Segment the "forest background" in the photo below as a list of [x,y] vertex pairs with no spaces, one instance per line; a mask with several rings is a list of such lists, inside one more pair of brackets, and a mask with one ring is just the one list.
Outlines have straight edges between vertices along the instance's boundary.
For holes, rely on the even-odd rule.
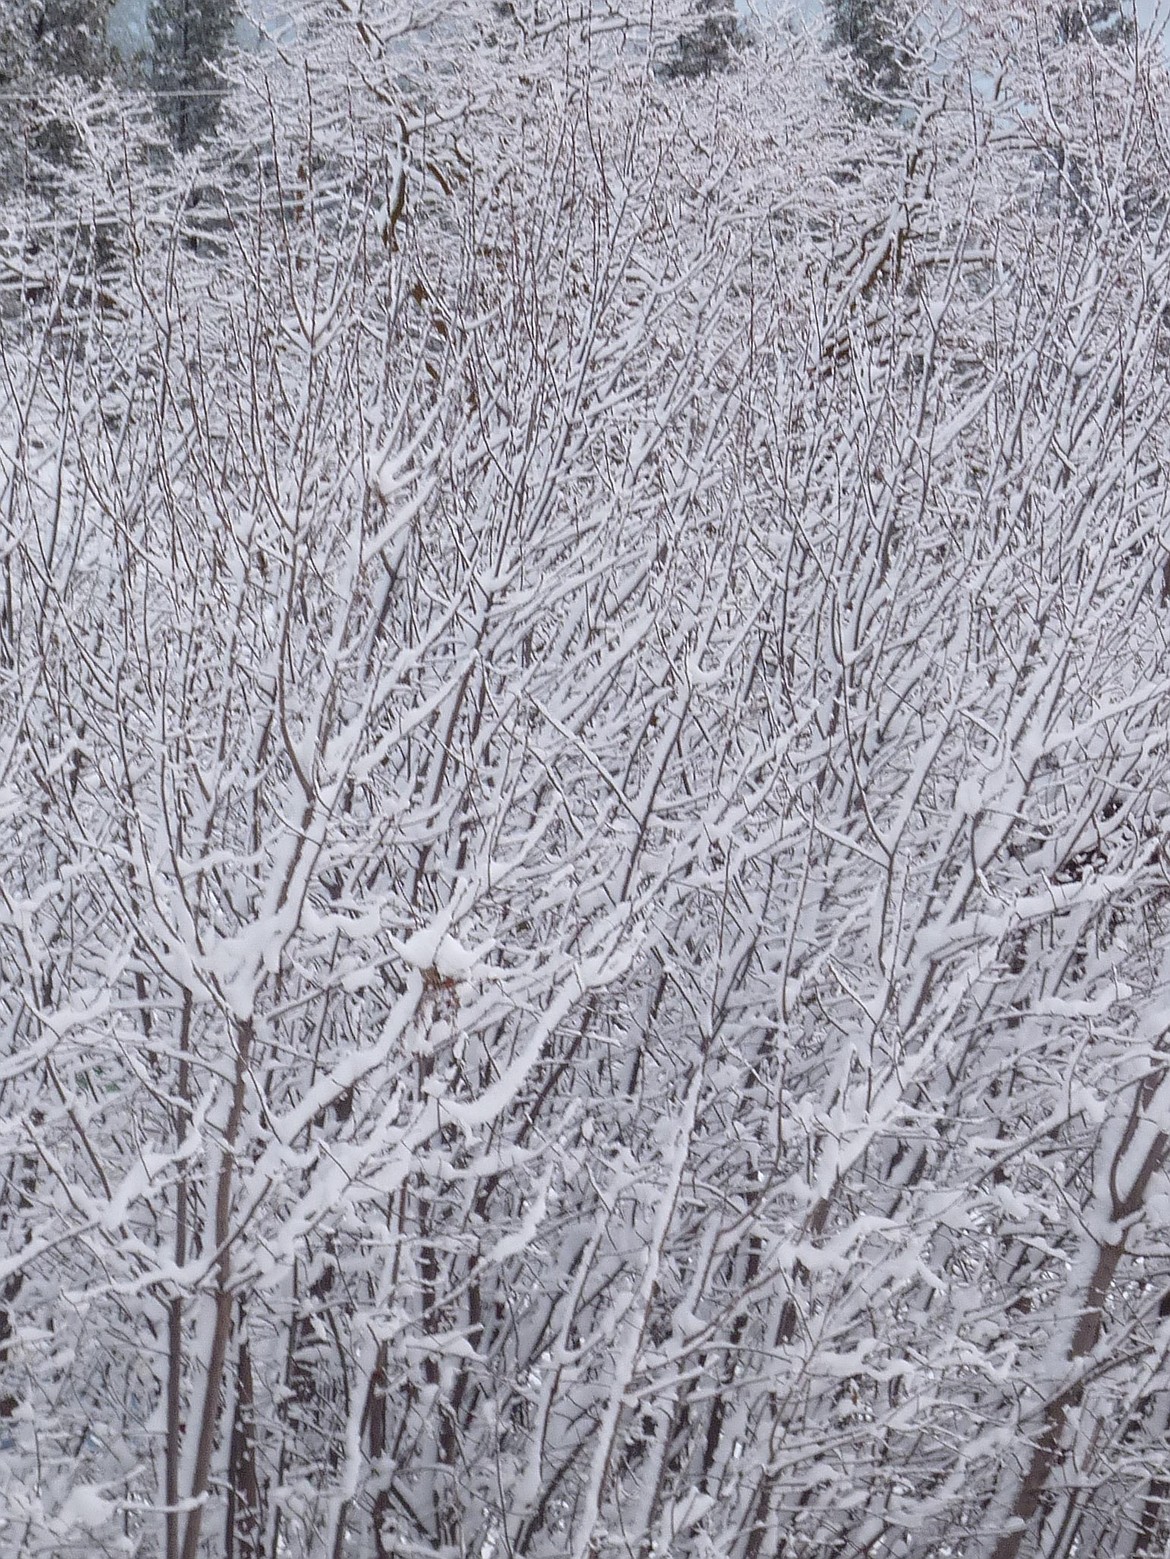
[[227,4],[154,0],[150,60],[116,59],[91,4],[0,11],[0,187],[0,1551],[23,1556],[140,1555],[144,1559],[474,1559],[1140,1558],[1170,1543],[1170,422],[1170,97],[1161,42],[1115,4],[828,5],[822,23],[663,0],[294,0],[243,49]]

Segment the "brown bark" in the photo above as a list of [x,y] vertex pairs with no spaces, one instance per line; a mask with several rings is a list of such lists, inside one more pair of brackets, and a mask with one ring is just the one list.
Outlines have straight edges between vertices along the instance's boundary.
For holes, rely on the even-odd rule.
[[261,1493],[255,1454],[255,1407],[253,1375],[249,1348],[246,1338],[241,1337],[237,1351],[236,1394],[229,1453],[229,1478],[225,1559],[261,1559],[264,1525]]
[[226,1125],[216,1192],[214,1232],[216,1256],[215,1314],[190,1495],[195,1504],[188,1513],[180,1559],[197,1559],[204,1507],[204,1499],[209,1487],[212,1456],[219,1417],[224,1371],[232,1326],[233,1295],[230,1288],[231,1266],[231,1235],[230,1220],[235,1148],[243,1115],[245,1083],[254,1033],[252,1021],[244,1020],[238,1026],[232,1098]]
[[[1082,1307],[1073,1330],[1067,1356],[1076,1377],[1076,1365],[1088,1358],[1099,1342],[1103,1326],[1105,1305],[1126,1246],[1125,1226],[1141,1208],[1151,1179],[1165,1161],[1170,1143],[1164,1133],[1157,1133],[1127,1191],[1118,1186],[1119,1173],[1144,1113],[1167,1077],[1164,1068],[1151,1073],[1138,1089],[1124,1133],[1110,1165],[1111,1222],[1124,1228],[1120,1238],[1113,1243],[1101,1243]],[[1083,1374],[1051,1398],[1045,1407],[1042,1430],[1018,1489],[1010,1514],[1016,1529],[997,1538],[990,1559],[1017,1559],[1025,1538],[1048,1493],[1051,1476],[1063,1454],[1063,1439],[1069,1411],[1080,1403],[1084,1390]]]

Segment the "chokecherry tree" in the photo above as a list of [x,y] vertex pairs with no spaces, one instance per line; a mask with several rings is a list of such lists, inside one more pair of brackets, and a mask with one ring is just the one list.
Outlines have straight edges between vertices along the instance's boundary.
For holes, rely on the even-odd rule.
[[672,71],[688,14],[519,6],[416,13],[346,5],[299,17],[296,38],[244,61],[218,138],[174,163],[130,104],[83,103],[69,199],[116,218],[116,263],[65,246],[3,326],[0,875],[0,1536],[18,1555],[293,1556],[981,1556],[1160,1553],[1167,1536],[1167,954],[1167,322],[1162,67],[1137,35],[1118,45],[986,5],[923,73],[914,116],[857,121],[826,78],[823,49],[794,25],[755,28],[720,71]]

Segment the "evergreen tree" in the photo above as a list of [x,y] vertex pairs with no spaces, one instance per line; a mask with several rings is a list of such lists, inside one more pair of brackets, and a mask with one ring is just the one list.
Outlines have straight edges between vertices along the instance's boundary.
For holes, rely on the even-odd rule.
[[831,44],[850,53],[854,57],[856,75],[845,91],[850,104],[860,118],[868,120],[896,106],[907,95],[911,57],[907,41],[910,19],[904,0],[826,0],[825,10]]
[[22,83],[22,87],[42,77],[79,77],[92,81],[106,74],[111,60],[106,38],[112,0],[42,0],[35,4],[21,4],[11,0],[0,0],[0,84]]
[[225,89],[214,65],[229,44],[238,13],[234,0],[152,0],[147,17],[153,52],[151,81],[158,98],[158,110],[179,153],[189,152],[216,127]]
[[0,2],[0,84],[12,101],[4,144],[0,151],[0,185],[6,192],[22,186],[42,190],[55,179],[57,170],[73,161],[77,148],[77,129],[54,106],[59,82],[94,84],[108,75],[112,57],[105,38],[113,0],[40,0],[40,4],[24,5]]
[[1089,35],[1106,45],[1132,41],[1136,35],[1136,21],[1131,5],[1110,0],[1072,0],[1072,3],[1061,5],[1057,15],[1057,38],[1061,44],[1078,41]]
[[735,13],[734,0],[697,0],[693,17],[694,25],[681,32],[674,42],[671,54],[661,67],[661,74],[666,79],[697,79],[729,68],[733,62],[735,53],[746,41],[746,33]]
[[[1095,224],[1104,208],[1114,206],[1133,229],[1161,221],[1166,203],[1161,175],[1129,166],[1123,155],[1115,164],[1102,165],[1097,142],[1120,145],[1123,124],[1116,117],[1107,131],[1102,116],[1090,135],[1057,135],[1054,128],[1043,151],[1053,171],[1049,186],[1056,201],[1082,226]],[[1052,12],[1048,40],[1053,47],[1046,65],[1046,90],[1063,103],[1086,91],[1086,81],[1093,82],[1092,97],[1101,104],[1100,115],[1108,114],[1111,97],[1102,78],[1122,66],[1137,42],[1137,22],[1131,0],[1070,0]],[[1060,115],[1053,123],[1070,122],[1067,115]]]

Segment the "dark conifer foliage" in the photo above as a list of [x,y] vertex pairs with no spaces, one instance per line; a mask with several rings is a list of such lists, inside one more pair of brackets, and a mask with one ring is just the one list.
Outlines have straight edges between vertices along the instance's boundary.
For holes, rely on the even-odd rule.
[[1132,41],[1136,35],[1136,22],[1131,3],[1116,3],[1112,0],[1075,0],[1060,7],[1057,18],[1057,37],[1061,44],[1078,41],[1090,35],[1102,43],[1113,44]]
[[697,0],[694,12],[694,22],[676,38],[670,55],[661,68],[661,74],[668,80],[701,78],[732,67],[736,53],[747,44],[747,33],[735,13],[734,0]]
[[63,99],[85,93],[107,79],[114,58],[106,40],[112,0],[44,0],[31,4],[0,0],[0,87],[7,97],[3,143],[0,147],[0,187],[9,192],[23,186],[45,195],[53,189],[59,169],[76,158],[77,132],[68,115],[61,112]]
[[909,38],[911,17],[903,0],[826,0],[825,10],[831,44],[853,55],[857,75],[846,88],[846,96],[853,111],[864,120],[896,110],[907,94],[912,60]]
[[35,70],[60,76],[78,76],[91,80],[99,78],[108,68],[111,59],[106,37],[110,5],[107,0],[44,0],[41,4],[30,8],[28,63]]
[[158,96],[158,109],[177,151],[187,153],[216,128],[225,89],[216,65],[230,42],[238,14],[234,0],[153,0],[147,16],[154,54],[150,80]]

